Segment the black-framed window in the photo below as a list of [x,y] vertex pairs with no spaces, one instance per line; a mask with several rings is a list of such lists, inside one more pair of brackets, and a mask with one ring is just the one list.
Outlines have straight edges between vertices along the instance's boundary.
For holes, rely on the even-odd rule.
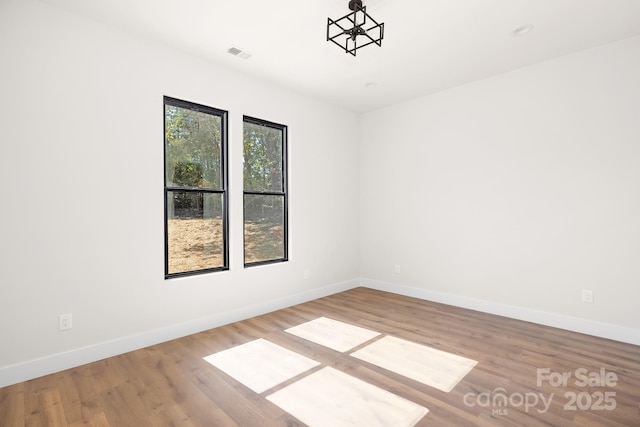
[[165,278],[197,274],[228,269],[228,207],[227,184],[227,112],[222,110],[164,96],[164,153],[165,241]]
[[287,126],[255,118],[244,116],[243,121],[244,230],[244,266],[251,266],[288,260],[288,211],[287,188]]

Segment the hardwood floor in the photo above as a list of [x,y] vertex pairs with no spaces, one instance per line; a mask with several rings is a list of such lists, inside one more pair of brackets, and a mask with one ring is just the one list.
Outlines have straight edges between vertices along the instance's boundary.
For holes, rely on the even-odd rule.
[[[640,426],[640,347],[364,288],[359,288],[275,312],[0,389],[0,426],[26,426],[302,426],[301,422],[267,400],[265,396],[289,383],[260,394],[255,393],[203,360],[204,356],[259,338],[265,339],[393,393],[429,409],[428,413],[416,426]],[[354,358],[287,333],[283,330],[321,316],[356,325],[479,361],[474,369],[450,392],[446,393]],[[562,373],[571,373],[564,385],[561,380]]]

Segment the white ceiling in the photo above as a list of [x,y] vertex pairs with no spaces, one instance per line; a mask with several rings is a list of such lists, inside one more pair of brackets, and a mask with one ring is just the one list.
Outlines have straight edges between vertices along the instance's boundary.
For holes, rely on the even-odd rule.
[[[363,0],[368,13],[385,26],[385,37],[381,48],[373,45],[359,49],[355,58],[326,41],[327,17],[338,19],[349,12],[346,0],[42,0],[100,21],[137,33],[247,74],[262,78],[357,112],[368,111],[576,51],[640,34],[640,0]],[[234,45],[253,55],[245,60],[231,55],[226,51]],[[524,25],[533,25],[535,30],[525,36],[513,37],[512,30]],[[375,88],[366,86],[375,81]]]

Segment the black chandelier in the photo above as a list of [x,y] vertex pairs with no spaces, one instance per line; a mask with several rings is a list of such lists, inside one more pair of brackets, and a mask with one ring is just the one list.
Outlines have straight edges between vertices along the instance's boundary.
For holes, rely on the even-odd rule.
[[345,50],[345,53],[349,53],[356,57],[356,50],[365,46],[372,44],[381,45],[384,34],[384,23],[377,23],[366,11],[366,6],[363,6],[361,0],[350,0],[348,6],[352,12],[336,20],[328,18],[327,31],[327,40],[334,43]]

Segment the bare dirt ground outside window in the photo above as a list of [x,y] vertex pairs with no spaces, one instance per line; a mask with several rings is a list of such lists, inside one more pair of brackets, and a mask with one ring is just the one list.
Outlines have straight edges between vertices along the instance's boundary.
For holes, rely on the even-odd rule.
[[[220,218],[175,218],[168,221],[169,274],[221,267],[223,266],[223,233],[222,222]],[[280,259],[284,257],[283,242],[283,230],[282,225],[270,223],[246,223],[245,228],[245,249],[246,263],[256,262],[274,259]]]
[[245,243],[245,263],[250,263],[284,258],[284,233],[282,224],[267,222],[263,223],[247,222],[245,225],[244,239]]

